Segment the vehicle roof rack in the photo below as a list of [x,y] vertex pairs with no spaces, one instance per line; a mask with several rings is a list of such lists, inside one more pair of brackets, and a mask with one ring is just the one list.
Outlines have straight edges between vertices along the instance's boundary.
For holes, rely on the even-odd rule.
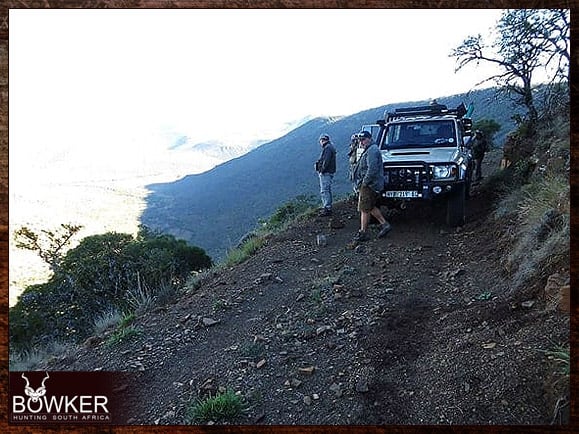
[[398,108],[393,111],[395,112],[389,112],[385,113],[386,120],[389,121],[395,119],[422,116],[431,116],[452,115],[461,118],[468,112],[463,102],[455,109],[448,109],[446,105],[436,103],[425,106],[421,106]]

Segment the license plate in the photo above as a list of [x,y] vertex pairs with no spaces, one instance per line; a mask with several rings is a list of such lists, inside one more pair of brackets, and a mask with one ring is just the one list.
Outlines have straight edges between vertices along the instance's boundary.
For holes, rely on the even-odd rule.
[[417,191],[386,191],[385,193],[385,197],[396,198],[415,198],[420,197]]

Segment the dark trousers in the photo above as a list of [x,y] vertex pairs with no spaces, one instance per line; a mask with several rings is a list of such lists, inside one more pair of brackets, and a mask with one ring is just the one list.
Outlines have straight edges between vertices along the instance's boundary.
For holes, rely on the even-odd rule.
[[482,167],[482,163],[484,156],[485,155],[482,156],[474,159],[475,166],[474,167],[474,180],[477,181],[481,179],[482,177],[482,170],[481,172]]

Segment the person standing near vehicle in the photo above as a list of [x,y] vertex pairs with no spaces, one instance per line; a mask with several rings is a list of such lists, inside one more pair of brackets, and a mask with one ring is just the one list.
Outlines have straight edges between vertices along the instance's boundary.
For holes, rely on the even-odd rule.
[[354,238],[354,241],[362,242],[370,239],[367,231],[371,216],[375,217],[380,224],[380,230],[378,234],[378,238],[384,237],[391,229],[391,224],[387,222],[378,206],[379,196],[384,187],[384,178],[382,156],[377,146],[373,143],[371,134],[367,131],[363,131],[359,136],[360,145],[364,150],[359,159],[354,170],[354,178],[358,187],[358,210],[361,214],[361,226],[359,231]]
[[322,134],[319,138],[319,142],[322,148],[320,157],[315,164],[315,169],[319,177],[320,191],[322,204],[322,208],[318,215],[322,217],[329,216],[332,214],[332,207],[333,203],[332,192],[332,184],[334,175],[336,171],[336,151],[330,140],[329,134]]
[[475,165],[475,174],[474,181],[480,181],[482,178],[482,162],[484,158],[485,154],[488,150],[488,143],[484,135],[481,130],[476,130],[474,138],[472,143],[472,147],[473,157]]
[[358,155],[359,141],[358,134],[353,134],[351,137],[351,142],[350,142],[348,155],[349,159],[349,179],[352,183],[353,191],[356,195],[358,193],[357,188],[356,181],[354,177],[354,170],[356,166]]

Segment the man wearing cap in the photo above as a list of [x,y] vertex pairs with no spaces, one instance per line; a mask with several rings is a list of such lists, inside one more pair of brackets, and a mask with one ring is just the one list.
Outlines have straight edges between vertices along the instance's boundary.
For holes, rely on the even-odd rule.
[[361,228],[354,238],[355,241],[361,242],[369,240],[368,226],[372,215],[380,222],[380,230],[378,234],[378,238],[384,237],[391,229],[391,225],[387,222],[378,206],[378,202],[380,193],[384,188],[384,178],[382,156],[377,146],[372,143],[372,137],[369,131],[364,131],[359,134],[360,145],[364,150],[354,170],[354,178],[357,184],[359,193],[358,200],[358,209],[361,214]]
[[336,171],[336,150],[330,141],[330,137],[326,134],[322,134],[319,138],[319,142],[322,148],[320,157],[315,164],[315,168],[319,175],[320,191],[322,204],[322,208],[318,215],[324,217],[332,215],[332,183],[334,175]]

